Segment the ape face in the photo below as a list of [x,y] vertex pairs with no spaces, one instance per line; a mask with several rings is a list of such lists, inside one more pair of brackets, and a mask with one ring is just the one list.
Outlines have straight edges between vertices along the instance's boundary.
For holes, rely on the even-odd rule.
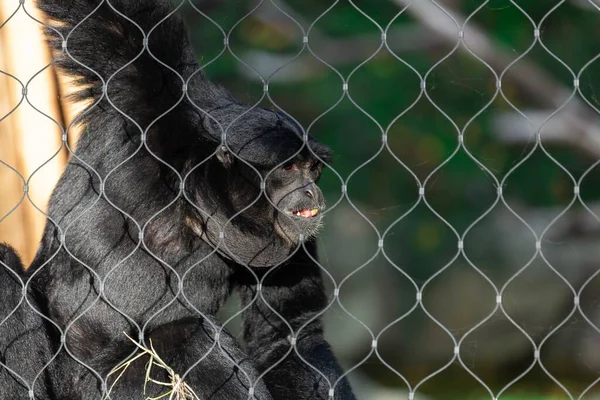
[[[286,260],[302,241],[312,238],[319,229],[325,204],[323,195],[317,185],[323,166],[331,160],[330,149],[304,133],[296,123],[282,114],[269,110],[245,107],[234,103],[211,111],[212,119],[205,121],[204,127],[216,140],[221,139],[205,169],[193,175],[185,185],[194,189],[193,197],[198,210],[205,211],[187,218],[188,225],[224,255],[240,263],[252,266],[270,266]],[[237,118],[231,116],[232,111]]]
[[[233,219],[233,224],[256,227],[253,235],[270,237],[276,234],[289,247],[296,247],[301,238],[305,240],[315,236],[320,227],[325,204],[323,193],[317,185],[324,164],[305,148],[292,159],[270,168],[248,164],[243,161],[232,159],[230,155],[218,154],[219,159],[228,167],[226,190],[220,198],[228,197],[228,202],[231,206],[228,216]],[[264,192],[260,187],[264,181]]]
[[[223,165],[228,166],[230,182],[228,189],[236,213],[242,210],[246,218],[245,225],[249,219],[260,226],[269,235],[276,234],[288,247],[295,247],[301,239],[309,239],[316,234],[321,224],[322,212],[325,206],[323,194],[317,185],[324,163],[331,160],[330,149],[309,136],[304,137],[301,128],[292,120],[285,115],[268,110],[257,108],[250,111],[234,123],[230,133],[227,137],[227,146],[223,146],[217,156]],[[264,191],[260,190],[261,182],[264,182]],[[249,209],[245,210],[250,203],[254,203]]]
[[266,187],[267,196],[273,207],[275,232],[283,239],[291,244],[298,243],[301,233],[306,240],[315,235],[321,225],[322,213],[325,207],[324,197],[320,189],[317,185],[323,166],[321,162],[311,157],[298,157],[275,170],[267,176]]

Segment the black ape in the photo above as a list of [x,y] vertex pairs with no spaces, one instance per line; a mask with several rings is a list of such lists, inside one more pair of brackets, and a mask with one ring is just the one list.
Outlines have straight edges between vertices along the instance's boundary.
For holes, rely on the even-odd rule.
[[[355,399],[345,378],[336,383],[342,372],[324,338],[318,314],[327,305],[313,239],[319,225],[324,198],[316,185],[323,161],[330,160],[329,149],[308,136],[288,117],[269,110],[244,106],[205,78],[195,60],[182,22],[173,14],[169,0],[37,0],[55,26],[48,32],[59,55],[58,65],[82,86],[75,99],[91,103],[79,120],[86,127],[75,152],[51,199],[48,223],[37,255],[30,269],[32,285],[29,297],[50,321],[45,321],[48,343],[40,359],[50,361],[47,353],[57,354],[40,379],[48,388],[44,399],[99,399],[106,390],[102,383],[112,369],[137,351],[124,333],[153,348],[201,398],[230,400],[251,398],[284,400],[321,399]],[[235,288],[241,292],[246,350],[244,354],[227,334],[219,335],[223,352],[215,345],[214,315]],[[129,367],[110,393],[113,400],[142,398],[147,358],[142,358]],[[145,396],[160,396],[166,388],[150,384]],[[169,379],[154,368],[153,376],[162,381]],[[114,374],[104,383],[112,385]]]

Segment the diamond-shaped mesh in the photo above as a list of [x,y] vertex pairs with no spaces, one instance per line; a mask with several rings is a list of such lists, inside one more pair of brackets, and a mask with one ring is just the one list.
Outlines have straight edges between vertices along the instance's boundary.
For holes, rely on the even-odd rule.
[[[153,128],[184,101],[191,101],[199,113],[213,119],[228,147],[227,134],[252,109],[265,105],[291,117],[304,131],[329,144],[336,155],[324,173],[322,184],[328,203],[317,263],[326,281],[330,302],[315,318],[326,318],[328,337],[346,369],[344,377],[328,383],[333,393],[343,378],[348,377],[358,398],[514,398],[524,392],[572,399],[594,398],[600,379],[600,315],[598,308],[598,197],[594,184],[600,159],[600,110],[594,89],[600,46],[589,27],[600,18],[600,7],[595,0],[551,1],[454,1],[416,0],[304,2],[271,0],[225,2],[176,0],[171,14],[146,31],[106,0],[102,1],[138,29],[144,39],[138,55],[103,80],[103,98],[130,123],[140,145],[117,164],[98,171],[74,150],[75,137],[96,132],[75,132],[77,119],[66,123],[38,107],[30,89],[39,73],[26,77],[3,67],[1,78],[22,90],[18,103],[1,109],[0,124],[8,125],[15,110],[28,106],[60,128],[58,146],[28,170],[0,148],[1,172],[24,188],[18,196],[2,187],[1,192],[10,206],[1,208],[0,225],[22,206],[30,204],[47,217],[44,203],[30,194],[44,173],[67,154],[89,172],[98,194],[76,212],[82,216],[107,203],[125,222],[136,244],[111,256],[113,268],[101,275],[69,246],[69,229],[80,217],[66,224],[48,217],[58,243],[52,256],[25,282],[5,261],[0,263],[13,282],[0,325],[10,328],[18,308],[31,308],[61,340],[56,353],[42,355],[38,374],[23,376],[0,358],[0,366],[23,382],[22,398],[36,398],[46,369],[60,357],[73,358],[93,385],[101,382],[101,398],[109,395],[111,380],[74,354],[66,339],[81,318],[100,306],[139,334],[133,341],[149,349],[145,336],[149,324],[181,299],[206,319],[214,344],[186,371],[176,371],[183,380],[213,352],[220,352],[222,329],[234,330],[240,314],[261,300],[290,330],[291,351],[298,352],[294,342],[309,322],[296,331],[267,301],[261,289],[272,273],[258,274],[243,261],[257,290],[241,310],[227,305],[219,323],[194,306],[185,281],[200,269],[202,261],[184,270],[161,258],[144,234],[182,197],[204,214],[185,190],[190,178],[157,155],[148,143]],[[183,15],[196,45],[202,70],[253,105],[224,125],[191,98],[187,89],[195,74],[185,78],[154,54],[148,40],[175,12]],[[182,89],[176,101],[144,126],[128,116],[110,96],[111,81],[145,53],[179,78]],[[152,217],[140,222],[134,216],[135,205],[125,205],[107,195],[106,186],[115,184],[124,165],[146,151],[173,172],[179,188]],[[27,293],[35,276],[58,256],[77,259],[81,274],[90,274],[93,289],[64,327],[33,304]],[[174,294],[151,309],[142,326],[123,311],[123,301],[106,289],[132,255],[144,249],[164,267]],[[35,12],[31,1],[4,0],[0,32],[25,16],[39,28],[51,24]],[[255,379],[247,375],[249,399],[263,376],[283,361],[283,357]],[[229,250],[223,236],[211,255]],[[63,38],[63,55],[69,56],[69,36]],[[560,37],[577,38],[585,43],[570,43]],[[311,255],[304,244],[295,250]],[[322,371],[303,359],[318,375]]]

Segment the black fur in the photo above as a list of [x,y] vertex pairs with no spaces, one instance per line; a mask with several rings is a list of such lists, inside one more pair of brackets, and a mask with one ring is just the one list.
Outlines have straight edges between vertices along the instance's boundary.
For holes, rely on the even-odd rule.
[[33,390],[38,399],[50,399],[50,389],[45,375],[40,373],[45,365],[52,357],[51,345],[47,331],[42,318],[27,304],[23,295],[23,291],[26,281],[21,260],[13,249],[7,245],[0,243],[0,399],[4,400],[29,399],[29,390]]
[[[60,332],[49,324],[25,302],[22,289],[30,274],[23,270],[20,259],[12,248],[0,243],[0,364],[0,400],[29,399],[29,391],[33,389],[36,399],[101,399],[101,393],[97,389],[97,380],[89,372],[81,371],[77,363],[65,354],[59,354],[57,361],[50,365],[46,372],[42,371],[57,351]],[[170,324],[165,324],[151,334],[154,349],[174,366],[194,364],[207,355],[195,368],[209,375],[210,379],[205,376],[191,374],[185,381],[198,387],[196,393],[203,399],[229,399],[246,398],[249,389],[248,380],[255,382],[259,375],[246,354],[234,338],[224,331],[220,336],[220,345],[224,352],[210,350],[213,345],[218,322],[210,317],[181,319]],[[108,371],[132,352],[131,346],[106,341],[103,346],[98,345],[87,349],[74,347],[75,352],[94,353],[102,365],[98,365],[100,371]],[[120,379],[118,388],[111,392],[111,399],[139,399],[143,385],[138,372],[145,370],[147,358],[142,358],[130,367],[130,371]],[[270,400],[272,396],[260,381],[255,389],[256,398]],[[102,327],[90,325],[88,335],[95,335],[103,331]],[[33,296],[38,298],[33,305],[42,303],[43,299],[38,292],[32,291]],[[162,392],[151,387],[147,394],[157,396]],[[100,339],[96,337],[86,344],[97,344]],[[165,374],[159,375],[158,379],[166,379]],[[235,366],[242,366],[243,372]]]
[[[39,7],[54,21],[49,40],[58,53],[57,64],[83,86],[74,98],[91,103],[79,120],[85,128],[75,152],[50,201],[49,218],[37,256],[25,276],[31,279],[29,298],[51,322],[23,307],[12,316],[30,315],[41,345],[38,356],[22,365],[14,356],[9,360],[30,375],[57,354],[36,383],[39,399],[100,399],[108,373],[137,350],[124,333],[154,349],[203,399],[246,400],[251,385],[256,399],[295,400],[329,398],[329,389],[343,373],[323,336],[318,313],[324,309],[326,300],[318,267],[305,252],[301,242],[304,234],[306,247],[315,258],[314,236],[321,216],[309,219],[292,214],[294,210],[322,208],[322,195],[316,186],[321,162],[330,160],[329,150],[310,137],[304,138],[299,127],[289,117],[269,110],[245,106],[205,78],[195,60],[182,23],[167,0],[73,0],[38,0]],[[215,347],[214,315],[235,288],[240,291],[245,309],[243,316],[247,354],[225,332],[219,337],[223,352]],[[142,358],[130,366],[111,392],[112,399],[142,398],[146,359]],[[0,283],[8,286],[7,305],[21,297],[5,267]],[[345,378],[335,386],[335,399],[355,399]],[[158,396],[166,389],[150,384],[146,396]],[[13,338],[25,330],[7,322]],[[17,383],[8,383],[8,393],[23,392]],[[297,352],[321,372],[316,372],[298,357]],[[156,379],[168,379],[155,368]],[[3,393],[0,400],[19,398]],[[289,344],[297,334],[295,349]],[[257,278],[263,281],[258,295]],[[145,48],[144,32],[150,33]],[[281,168],[290,161],[294,168]],[[112,385],[114,374],[105,383]],[[267,182],[263,194],[261,181]]]

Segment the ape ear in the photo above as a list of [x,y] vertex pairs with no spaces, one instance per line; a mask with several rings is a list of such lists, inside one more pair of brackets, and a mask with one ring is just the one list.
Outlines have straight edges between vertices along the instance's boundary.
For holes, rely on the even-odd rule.
[[216,153],[217,159],[227,168],[231,166],[233,164],[234,158],[230,151],[228,150],[226,146],[221,146],[217,149]]

